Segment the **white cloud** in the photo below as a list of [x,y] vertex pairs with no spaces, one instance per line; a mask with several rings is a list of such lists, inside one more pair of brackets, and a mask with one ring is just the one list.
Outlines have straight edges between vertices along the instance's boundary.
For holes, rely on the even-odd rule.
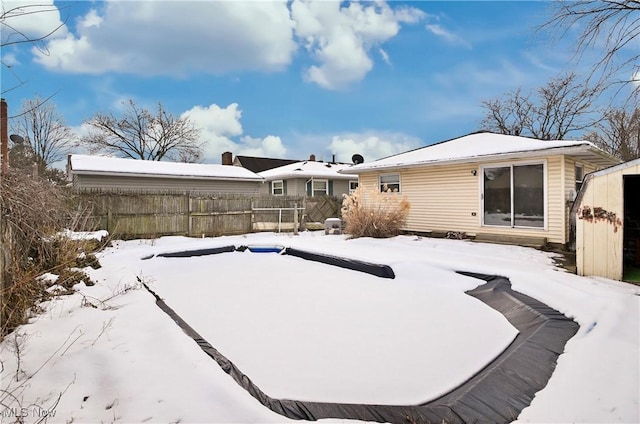
[[268,135],[264,138],[255,138],[248,136],[242,137],[239,144],[235,145],[237,150],[233,153],[239,155],[262,157],[283,158],[286,156],[287,150],[279,136]]
[[272,157],[285,157],[287,150],[278,136],[269,135],[263,138],[258,138],[243,134],[243,129],[240,121],[242,113],[237,103],[233,103],[224,108],[214,104],[207,107],[196,106],[180,115],[189,119],[196,127],[201,129],[201,139],[204,143],[204,162],[220,163],[222,152],[230,151],[235,155],[242,155]]
[[384,49],[380,48],[378,50],[383,60],[383,61],[389,65],[391,65],[391,62],[388,54]]
[[187,117],[205,131],[222,136],[237,136],[242,134],[243,130],[240,121],[242,113],[237,103],[233,103],[224,108],[222,108],[216,104],[212,104],[208,107],[196,106],[182,114],[183,117]]
[[350,162],[353,155],[357,153],[362,155],[366,161],[371,161],[413,149],[422,145],[422,141],[416,137],[400,133],[384,132],[366,132],[362,133],[350,133],[332,136],[328,149],[336,155],[342,161]]
[[339,89],[364,78],[373,67],[372,50],[380,52],[383,61],[389,63],[389,56],[380,46],[398,34],[401,24],[413,24],[428,16],[423,12],[410,6],[392,7],[382,0],[369,3],[314,0],[234,1],[193,1],[186,7],[180,2],[142,0],[133,2],[107,0],[77,19],[71,33],[64,27],[57,37],[46,41],[46,52],[34,48],[35,61],[47,68],[65,72],[95,74],[114,72],[150,76],[165,75],[182,77],[195,72],[218,74],[240,71],[280,71],[292,63],[300,43],[315,62],[304,71],[304,79],[328,89]]
[[11,67],[20,64],[20,63],[15,54],[12,53],[2,54],[2,65],[3,65],[10,68]]
[[257,70],[268,71],[282,69],[290,63],[297,46],[293,39],[293,24],[285,1],[254,2],[198,1],[189,3],[187,8],[182,2],[149,1],[107,1],[102,10],[94,9],[77,21],[76,34],[68,34],[62,39],[49,40],[47,55],[35,51],[37,61],[48,68],[65,71],[98,74],[111,71],[147,75],[184,75],[189,72],[223,73],[238,70]]
[[454,45],[458,45],[470,49],[472,48],[471,44],[467,41],[458,35],[451,32],[447,30],[438,24],[427,24],[425,27],[428,31],[437,36],[442,38],[448,43]]
[[400,29],[400,23],[414,23],[426,16],[421,10],[408,7],[399,8],[395,11],[384,2],[368,3],[364,4],[353,2],[343,8],[339,2],[314,1],[294,1],[291,7],[291,16],[296,21],[295,34],[304,43],[305,47],[319,64],[310,66],[305,75],[305,79],[328,89],[340,89],[355,81],[361,80],[373,68],[373,62],[370,56],[371,49],[396,36]]

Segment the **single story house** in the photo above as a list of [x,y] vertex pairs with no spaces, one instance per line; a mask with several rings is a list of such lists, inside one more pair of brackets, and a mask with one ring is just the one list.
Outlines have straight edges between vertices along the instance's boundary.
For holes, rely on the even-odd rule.
[[339,172],[349,168],[350,164],[316,161],[315,156],[311,155],[309,160],[296,162],[257,173],[267,181],[261,191],[275,196],[284,195],[305,195],[310,197],[319,196],[340,196],[351,192],[358,187],[358,175]]
[[359,183],[362,188],[386,191],[391,195],[404,195],[411,204],[405,231],[420,233],[446,232],[453,231],[489,241],[539,240],[549,243],[565,246],[570,242],[570,225],[569,212],[584,176],[588,173],[617,164],[619,160],[587,141],[554,140],[550,141],[484,132],[479,132],[370,162],[354,165],[339,172],[359,175]]
[[67,165],[67,175],[74,189],[89,189],[93,188],[108,189],[151,190],[189,190],[216,193],[227,193],[250,194],[257,193],[263,184],[264,179],[250,170],[240,167],[215,164],[200,164],[142,160],[73,154],[68,156]]
[[599,276],[617,280],[625,280],[640,281],[640,159],[637,159],[587,175],[572,210],[576,226],[576,265],[578,275]]

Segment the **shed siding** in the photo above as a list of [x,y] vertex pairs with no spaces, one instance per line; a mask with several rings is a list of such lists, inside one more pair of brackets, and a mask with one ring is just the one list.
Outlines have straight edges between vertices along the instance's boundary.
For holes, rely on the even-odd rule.
[[[640,164],[592,178],[584,189],[576,218],[576,261],[578,273],[582,275],[600,276],[621,281],[623,277],[624,208],[623,201],[624,197],[623,176],[640,174]],[[593,214],[594,208],[602,208],[612,219],[586,218],[582,213],[588,208]]]
[[[385,174],[398,172],[401,177],[401,194],[407,198],[411,206],[405,230],[419,232],[440,231],[461,231],[473,235],[480,233],[503,235],[539,237],[546,237],[549,242],[565,244],[568,240],[565,229],[565,209],[564,156],[545,157],[509,162],[514,164],[546,161],[546,203],[547,229],[500,228],[481,225],[481,177],[480,167],[492,164],[494,162],[472,163],[412,168],[399,171],[384,171]],[[378,176],[383,172],[369,172],[360,175],[360,184],[364,190],[378,190]],[[476,176],[471,174],[474,169],[478,171]]]
[[98,188],[115,189],[146,190],[189,190],[220,193],[227,193],[250,194],[257,193],[263,182],[211,180],[180,178],[129,177],[92,175],[76,175],[74,177],[74,188]]

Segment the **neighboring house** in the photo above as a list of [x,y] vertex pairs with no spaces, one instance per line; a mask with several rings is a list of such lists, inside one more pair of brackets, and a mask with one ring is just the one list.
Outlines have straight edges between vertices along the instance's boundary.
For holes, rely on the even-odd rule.
[[231,152],[226,152],[222,154],[222,165],[231,165],[243,167],[255,173],[256,173],[297,162],[299,160],[258,157],[246,156],[236,156],[234,159]]
[[156,190],[190,190],[203,192],[248,194],[257,193],[263,184],[263,178],[245,168],[215,164],[200,164],[142,160],[82,155],[68,155],[67,173],[73,187],[77,189],[93,188],[110,189]]
[[347,169],[352,165],[329,162],[315,161],[315,157],[311,155],[310,160],[296,162],[258,173],[267,182],[262,189],[262,193],[268,193],[276,196],[280,195],[333,196],[341,196],[354,190],[358,184],[358,176],[339,172]]
[[576,221],[576,260],[578,275],[599,276],[617,280],[628,279],[637,281],[640,276],[640,159],[628,162],[587,175],[572,210]]
[[486,236],[507,239],[520,238],[542,239],[546,242],[566,246],[570,241],[569,211],[583,178],[588,173],[621,162],[587,141],[549,141],[483,132],[465,136],[367,163],[358,164],[342,171],[359,175],[359,184],[366,189],[396,192],[406,197],[411,206],[405,230],[413,232],[463,232],[470,236]]

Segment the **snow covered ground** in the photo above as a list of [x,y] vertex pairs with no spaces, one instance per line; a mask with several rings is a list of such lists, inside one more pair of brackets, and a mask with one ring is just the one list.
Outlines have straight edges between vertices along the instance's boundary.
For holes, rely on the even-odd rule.
[[[550,254],[526,248],[407,236],[390,239],[354,239],[311,231],[299,235],[266,233],[202,239],[169,237],[153,240],[118,241],[98,255],[103,268],[88,271],[96,286],[77,285],[78,292],[43,304],[45,311],[2,342],[2,421],[36,422],[48,412],[48,422],[284,422],[289,420],[266,409],[242,389],[156,306],[154,297],[139,284],[143,281],[270,396],[320,401],[408,404],[427,401],[461,383],[500,352],[516,334],[504,317],[464,293],[483,282],[454,273],[458,270],[507,276],[514,289],[534,297],[575,319],[581,329],[569,342],[548,385],[518,417],[518,422],[640,422],[640,287],[604,279],[579,277],[555,268]],[[237,252],[190,258],[142,258],[161,253],[231,245],[279,245],[391,265],[397,279],[386,279],[272,253]]]

